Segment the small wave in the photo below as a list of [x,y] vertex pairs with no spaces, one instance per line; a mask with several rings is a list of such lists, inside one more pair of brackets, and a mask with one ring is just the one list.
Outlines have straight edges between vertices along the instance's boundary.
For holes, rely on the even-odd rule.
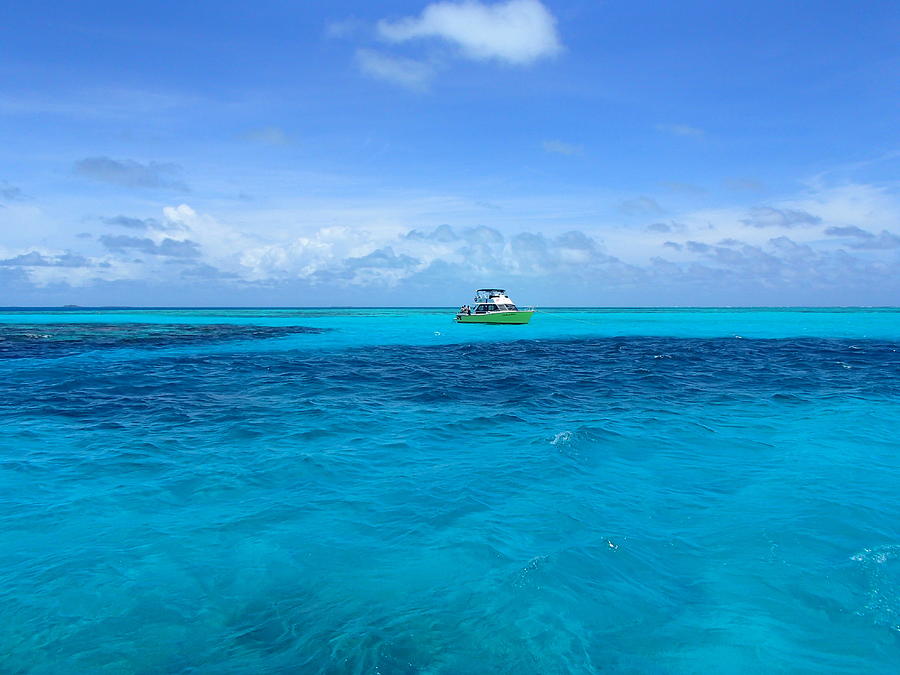
[[850,559],[854,561],[879,564],[883,564],[889,560],[900,557],[900,545],[886,545],[874,548],[865,548],[860,552],[853,555]]

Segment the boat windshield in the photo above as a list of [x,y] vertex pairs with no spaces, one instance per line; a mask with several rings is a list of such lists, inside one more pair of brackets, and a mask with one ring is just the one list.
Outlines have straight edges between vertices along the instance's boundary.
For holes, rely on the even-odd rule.
[[517,307],[512,304],[481,303],[476,306],[473,311],[477,314],[481,313],[497,311],[518,311]]

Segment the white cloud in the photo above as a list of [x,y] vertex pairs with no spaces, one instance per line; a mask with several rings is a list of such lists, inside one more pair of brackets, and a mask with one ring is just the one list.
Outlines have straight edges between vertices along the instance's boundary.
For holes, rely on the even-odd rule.
[[[207,262],[232,272],[239,266],[239,261],[245,250],[258,246],[264,240],[259,237],[242,232],[231,226],[222,223],[209,215],[198,213],[186,203],[173,207],[165,207],[162,212],[167,223],[180,229],[177,239],[195,241],[201,248]],[[171,230],[167,233],[156,234],[157,241],[164,237],[175,237]]]
[[[504,209],[486,216],[483,208],[447,198],[393,197],[386,204],[345,204],[342,209],[316,210],[311,203],[275,213],[257,211],[215,216],[198,212],[186,204],[166,207],[160,219],[126,217],[99,219],[104,229],[88,239],[57,240],[54,248],[45,248],[38,242],[54,240],[52,223],[35,215],[27,238],[0,238],[0,277],[16,275],[39,287],[62,282],[76,287],[115,281],[166,282],[190,274],[230,287],[333,284],[345,288],[388,288],[424,282],[435,284],[475,279],[532,279],[536,286],[558,287],[564,280],[587,284],[637,284],[646,289],[673,281],[706,289],[758,284],[773,288],[835,287],[881,288],[897,275],[900,251],[900,203],[896,192],[886,186],[848,185],[810,189],[790,199],[773,200],[764,210],[746,205],[671,213],[673,220],[661,223],[655,213],[661,207],[648,195],[622,202],[609,196],[609,205],[630,211],[630,225],[612,211],[606,218],[593,209],[595,203],[567,195],[564,207],[547,208],[546,197],[516,202],[502,201]],[[487,217],[492,226],[477,225]],[[457,226],[437,225],[449,221]]]
[[415,39],[432,38],[442,39],[457,46],[465,57],[476,60],[496,60],[517,65],[528,65],[540,59],[557,54],[562,48],[553,15],[537,0],[513,0],[489,5],[472,0],[461,2],[438,2],[428,5],[418,17],[409,17],[393,22],[384,20],[378,23],[378,31],[381,37],[391,42],[403,42]]
[[147,267],[132,260],[113,255],[87,256],[64,249],[50,248],[38,245],[10,250],[0,246],[0,272],[11,269],[21,270],[30,284],[36,287],[45,287],[52,284],[66,284],[73,287],[81,287],[90,285],[100,281],[113,281],[147,279]]
[[344,260],[367,256],[388,243],[388,237],[374,235],[369,231],[339,227],[326,227],[286,242],[265,242],[245,249],[237,260],[238,264],[232,271],[249,280],[257,280],[293,278],[309,278],[340,266]]
[[358,49],[356,55],[358,64],[363,72],[373,77],[413,90],[421,91],[426,89],[434,73],[433,69],[429,64],[406,58],[392,56],[378,51],[367,49]]
[[722,238],[732,238],[762,247],[770,239],[785,236],[815,246],[837,247],[843,244],[825,233],[830,228],[858,227],[874,233],[884,230],[891,234],[900,234],[900,197],[895,189],[871,184],[846,183],[834,186],[814,185],[798,195],[775,200],[764,206],[737,206],[701,209],[677,214],[677,220],[685,225],[683,232],[686,237],[714,244]]
[[799,198],[784,202],[781,207],[807,211],[820,216],[825,223],[857,225],[870,228],[883,228],[895,230],[900,226],[898,215],[900,211],[900,201],[895,190],[891,190],[886,187],[867,184],[846,183],[839,186],[831,187],[815,184],[811,185],[807,194]]
[[[250,237],[235,228],[183,205],[164,208],[165,219],[184,228],[183,239],[167,240],[129,238],[123,244],[131,250],[139,245],[149,253],[157,253],[162,245],[177,253],[200,251],[203,258],[186,261],[208,266],[233,282],[277,282],[301,279],[311,283],[330,283],[346,286],[394,286],[430,269],[434,265],[466,275],[513,275],[537,277],[565,270],[571,273],[586,273],[619,261],[604,252],[599,242],[582,232],[572,231],[557,235],[533,232],[505,235],[496,229],[482,226],[454,228],[445,225],[429,230],[403,230],[399,232],[359,227],[334,226],[319,228],[288,239]],[[156,261],[147,259],[148,273]],[[572,266],[581,266],[580,271],[572,272]]]
[[572,144],[557,140],[546,140],[548,141],[543,141],[542,146],[545,152],[566,155],[577,155],[583,153],[583,146]]

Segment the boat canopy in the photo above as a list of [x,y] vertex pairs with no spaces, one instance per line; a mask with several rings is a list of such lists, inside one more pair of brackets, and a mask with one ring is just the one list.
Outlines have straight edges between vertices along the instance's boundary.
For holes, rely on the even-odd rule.
[[485,289],[477,289],[475,293],[475,302],[485,302],[491,300],[489,299],[499,297],[506,298],[505,290],[501,289],[483,288]]

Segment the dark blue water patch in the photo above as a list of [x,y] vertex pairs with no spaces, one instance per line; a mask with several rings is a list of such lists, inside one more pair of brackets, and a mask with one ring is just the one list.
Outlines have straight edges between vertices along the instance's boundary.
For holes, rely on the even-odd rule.
[[[508,415],[518,411],[533,416],[551,416],[560,410],[619,413],[638,401],[651,402],[667,416],[678,412],[678,406],[760,402],[772,406],[796,406],[833,398],[897,396],[900,392],[900,350],[895,342],[824,339],[681,339],[649,337],[510,342],[487,345],[378,346],[345,350],[199,354],[135,361],[98,362],[86,373],[83,366],[55,361],[52,369],[29,368],[26,387],[13,376],[0,382],[0,410],[78,417],[95,424],[129,424],[127,413],[173,425],[232,418],[266,419],[287,403],[299,414],[312,415],[344,408],[348,416],[408,405],[439,411],[449,406],[471,405],[491,414]],[[106,346],[140,345],[153,348],[177,344],[265,338],[313,330],[300,327],[182,326],[112,329],[106,326],[42,327],[48,337],[9,339],[10,335],[33,335],[37,327],[15,327],[4,344],[33,356],[36,351],[53,356]],[[248,437],[257,433],[249,421],[240,433]]]
[[237,340],[252,340],[274,338],[297,334],[319,334],[329,329],[300,326],[273,327],[269,326],[225,324],[158,324],[136,323],[65,323],[61,324],[0,324],[0,359],[31,358],[56,358],[96,350],[124,348],[154,349],[172,347],[219,343]]

